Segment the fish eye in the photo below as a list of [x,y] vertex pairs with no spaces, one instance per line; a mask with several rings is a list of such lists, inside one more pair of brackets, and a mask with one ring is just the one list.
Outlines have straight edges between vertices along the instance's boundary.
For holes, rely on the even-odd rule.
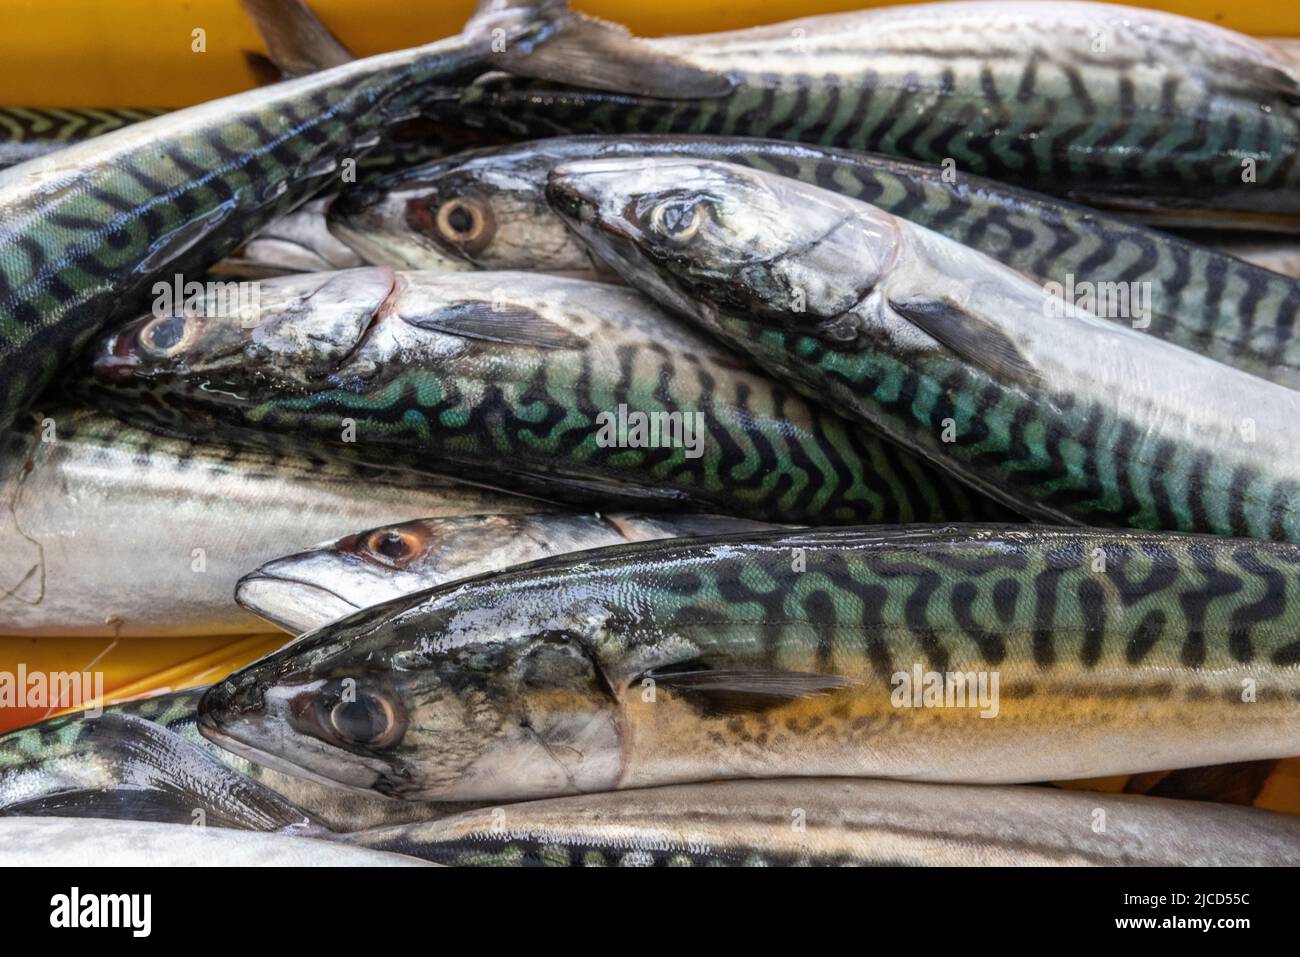
[[655,206],[650,210],[649,223],[651,230],[665,238],[678,242],[687,242],[695,236],[704,220],[705,212],[703,202],[686,199],[670,199]]
[[418,554],[423,546],[419,536],[410,531],[397,528],[388,528],[375,530],[366,537],[363,547],[369,556],[382,563],[398,567],[403,566]]
[[137,341],[143,350],[154,357],[163,358],[171,357],[181,350],[191,338],[191,323],[183,316],[168,315],[152,319],[139,330]]
[[354,700],[339,700],[329,711],[329,722],[336,735],[349,743],[377,747],[383,747],[395,742],[392,733],[398,724],[396,710],[386,698],[359,692]]
[[486,202],[476,196],[456,196],[440,204],[435,217],[436,226],[441,239],[470,251],[479,251],[491,239],[492,227],[491,212]]
[[407,728],[407,716],[401,701],[386,691],[359,687],[350,679],[333,684],[317,693],[300,696],[294,708],[297,719],[306,720],[308,731],[314,724],[316,736],[341,746],[359,746],[375,750],[382,750],[393,746],[401,740]]

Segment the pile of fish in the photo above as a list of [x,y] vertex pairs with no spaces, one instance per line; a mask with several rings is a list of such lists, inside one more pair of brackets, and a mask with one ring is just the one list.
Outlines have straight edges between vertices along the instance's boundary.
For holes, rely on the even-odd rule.
[[549,1],[485,0],[459,36],[410,50],[355,60],[299,0],[244,0],[283,78],[240,96],[174,112],[101,113],[71,136],[35,111],[14,111],[0,193],[0,633],[34,638],[246,634],[267,622],[288,633],[284,647],[211,686],[57,716],[0,737],[0,861],[374,865],[1300,864],[1300,817],[1219,802],[1066,789],[1050,783],[1300,756],[1300,278],[1300,64],[1283,48],[1179,17],[1100,3],[928,3],[797,21],[733,33],[645,40]]

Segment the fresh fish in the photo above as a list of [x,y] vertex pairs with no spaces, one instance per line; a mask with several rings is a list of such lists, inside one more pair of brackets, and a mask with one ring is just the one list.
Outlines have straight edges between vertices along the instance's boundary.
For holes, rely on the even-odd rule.
[[366,526],[430,516],[538,510],[546,504],[396,470],[368,467],[342,461],[170,439],[139,430],[100,414],[81,409],[54,411],[28,434],[13,430],[0,437],[0,634],[142,636],[246,634],[261,626],[256,618],[242,611],[232,599],[237,579],[259,563]]
[[1037,866],[1295,866],[1300,863],[1300,817],[1196,802],[1063,791],[1044,787],[985,787],[864,780],[810,778],[697,784],[559,798],[467,812],[446,818],[349,835],[348,843],[457,866]]
[[[486,69],[524,60],[561,31],[561,13],[551,1],[537,7],[510,5],[510,0],[487,0],[462,35],[421,47],[376,56],[140,122],[0,172],[0,428],[10,425],[80,346],[114,319],[137,314],[153,297],[155,283],[199,274],[267,223],[283,215],[343,176],[349,163],[379,143],[385,130],[419,112],[420,105],[457,87]],[[274,34],[281,5],[271,0],[246,0]]]
[[253,830],[314,829],[310,815],[273,792],[227,766],[210,753],[214,749],[191,742],[153,722],[125,714],[105,714],[98,717],[79,717],[78,741],[84,748],[73,754],[60,754],[46,743],[41,746],[47,757],[31,766],[9,764],[14,754],[0,737],[0,753],[5,759],[0,775],[0,815],[20,815],[107,817],[166,821]]
[[396,801],[374,794],[357,794],[260,766],[210,743],[196,729],[196,711],[203,687],[110,706],[98,717],[80,713],[56,717],[0,736],[0,815],[120,818],[264,830],[294,829],[313,834],[324,828],[344,832],[433,819],[466,806]]
[[1287,544],[1116,530],[934,525],[753,534],[637,543],[552,559],[438,588],[356,613],[287,645],[209,689],[200,704],[199,730],[219,745],[284,771],[327,779],[360,792],[423,800],[506,800],[746,777],[889,777],[962,783],[1013,783],[1086,777],[1300,754],[1300,547]]
[[487,74],[469,86],[452,113],[459,119],[523,135],[574,133],[726,134],[794,140],[884,153],[927,162],[1129,212],[1154,223],[1201,222],[1296,232],[1300,227],[1300,66],[1266,43],[1197,20],[1119,5],[1088,3],[965,2],[918,4],[807,18],[746,30],[640,41],[647,50],[728,77],[732,88],[722,96],[689,100],[590,91]]
[[150,108],[42,108],[0,107],[0,168],[15,165],[80,142],[164,114],[165,110]]
[[1300,541],[1300,394],[1090,313],[974,250],[859,201],[769,173],[709,161],[627,159],[567,164],[553,172],[549,192],[554,204],[625,279],[708,328],[765,367],[1020,512],[1043,520]]
[[[552,168],[574,159],[645,157],[712,159],[774,172],[860,199],[980,251],[1039,282],[1091,292],[1134,289],[1144,294],[1139,310],[1110,318],[1140,326],[1146,333],[1289,386],[1300,387],[1300,338],[1292,334],[1300,318],[1300,285],[1207,248],[1093,210],[970,175],[948,176],[944,169],[881,156],[782,142],[719,137],[595,136],[559,138],[478,151],[394,173],[343,193],[328,211],[329,231],[372,265],[425,269],[517,269],[582,273],[609,279],[609,267],[593,263],[588,249],[549,206],[543,191]],[[1277,255],[1262,261],[1235,243],[1226,251],[1283,273]],[[1234,242],[1221,232],[1203,240],[1208,246]],[[1296,248],[1277,242],[1278,251]]]
[[369,268],[262,281],[260,321],[147,316],[111,333],[95,347],[95,399],[136,416],[145,404],[170,416],[173,429],[235,427],[250,440],[324,443],[376,461],[453,473],[564,500],[721,512],[767,521],[832,524],[988,515],[992,504],[929,467],[787,392],[702,335],[624,287],[523,273],[405,273]]
[[39,818],[0,818],[0,866],[9,867],[270,867],[330,866],[335,867],[422,866],[424,861],[309,837],[275,833],[258,833],[166,823],[43,817]]
[[444,583],[561,554],[629,542],[688,536],[705,536],[761,530],[769,526],[747,520],[705,515],[655,516],[648,514],[485,514],[425,519],[363,531],[263,565],[239,581],[234,596],[241,606],[293,634],[303,634],[353,612]]

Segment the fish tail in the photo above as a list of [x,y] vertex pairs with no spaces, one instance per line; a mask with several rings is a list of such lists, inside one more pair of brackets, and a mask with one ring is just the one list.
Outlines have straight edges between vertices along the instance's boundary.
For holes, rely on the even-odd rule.
[[499,29],[501,18],[529,17],[540,20],[544,26],[529,42],[498,52],[502,69],[517,75],[624,94],[668,98],[703,98],[720,96],[730,92],[734,84],[730,77],[698,66],[671,55],[632,35],[625,27],[569,10],[564,0],[482,0],[465,30]]

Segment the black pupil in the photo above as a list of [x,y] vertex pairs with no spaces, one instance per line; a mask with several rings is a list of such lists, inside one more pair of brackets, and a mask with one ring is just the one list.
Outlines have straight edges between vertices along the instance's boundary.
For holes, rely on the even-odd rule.
[[405,540],[399,535],[395,533],[383,533],[376,543],[376,551],[389,558],[400,558],[405,556],[407,552]]
[[342,701],[333,709],[332,720],[336,730],[342,737],[355,742],[365,743],[381,736],[387,729],[387,721],[383,707],[376,699],[368,695],[360,695],[356,701]]
[[148,338],[151,345],[156,349],[165,350],[170,348],[180,341],[184,330],[184,321],[182,317],[172,316],[157,322],[149,329]]
[[455,232],[462,234],[470,232],[474,224],[474,216],[463,206],[456,206],[448,215],[447,219],[448,223]]

